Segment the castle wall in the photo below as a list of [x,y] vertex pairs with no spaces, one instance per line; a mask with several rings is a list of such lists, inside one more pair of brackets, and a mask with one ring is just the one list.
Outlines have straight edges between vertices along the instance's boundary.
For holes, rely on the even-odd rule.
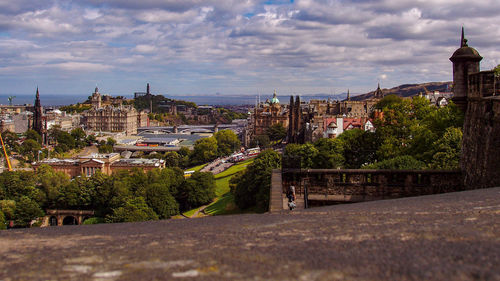
[[[464,176],[465,185],[468,187],[478,188],[487,187],[500,186],[500,97],[495,96],[486,98],[472,97],[468,97],[468,105],[465,117],[463,137],[461,165]],[[471,92],[474,95],[482,87],[472,87],[472,89],[478,89]],[[488,85],[483,86],[488,87]]]

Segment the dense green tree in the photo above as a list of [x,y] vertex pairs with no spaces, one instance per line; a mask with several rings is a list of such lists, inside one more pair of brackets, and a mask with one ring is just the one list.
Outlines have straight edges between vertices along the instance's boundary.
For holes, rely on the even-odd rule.
[[164,158],[166,167],[179,167],[182,161],[182,156],[180,156],[177,152],[173,151],[168,151],[170,152],[166,152],[163,158]]
[[494,68],[493,69],[494,72],[496,76],[500,76],[500,64],[498,65]]
[[3,230],[7,228],[7,225],[5,217],[3,212],[0,209],[0,230]]
[[13,200],[0,200],[0,209],[4,215],[6,220],[11,221],[9,220],[14,220],[15,218],[16,202]]
[[17,134],[13,132],[11,132],[7,130],[1,133],[2,134],[2,138],[6,147],[7,150],[19,152],[20,150],[20,146],[18,143],[19,138]]
[[42,137],[34,130],[30,129],[31,130],[27,130],[25,133],[26,140],[30,139],[35,141],[41,144],[42,142]]
[[29,227],[32,220],[34,220],[45,215],[39,205],[28,197],[23,195],[16,203],[15,218],[15,222],[16,226]]
[[[319,152],[317,148],[312,144],[308,143],[303,145],[297,144],[288,144],[285,149],[284,155],[286,160],[295,162],[296,161],[300,161],[300,168],[306,169],[313,168],[315,160]],[[287,165],[288,168],[291,165]]]
[[281,124],[279,123],[275,123],[277,124],[272,125],[266,129],[266,133],[271,141],[279,141],[285,138],[287,134],[287,129]]
[[374,162],[377,158],[377,149],[379,149],[379,140],[376,134],[368,131],[364,131],[359,129],[355,129],[351,130],[345,131],[337,138],[342,142],[344,161],[344,168],[357,169],[367,164]]
[[166,219],[179,213],[179,205],[171,194],[167,185],[156,183],[147,186],[146,191],[146,201],[149,206],[153,209],[160,219]]
[[71,131],[70,133],[73,138],[75,142],[76,147],[81,148],[86,146],[87,142],[86,135],[85,131],[81,128],[76,128],[72,130]]
[[332,139],[326,138],[322,138],[314,143],[314,147],[319,151],[314,159],[313,168],[325,168],[332,169],[339,168],[343,167],[345,159],[343,154],[344,150],[342,141],[338,138]]
[[27,171],[6,171],[0,174],[0,190],[3,190],[3,194],[1,199],[16,199],[22,196],[30,196],[33,192],[34,187],[35,189],[35,181],[36,177],[34,176],[33,172]]
[[369,169],[389,169],[393,170],[397,169],[402,170],[416,170],[423,169],[426,167],[424,162],[418,160],[409,155],[402,155],[391,159],[387,159],[380,162],[373,163],[369,165],[362,167]]
[[106,221],[115,223],[118,222],[134,222],[141,221],[158,220],[158,216],[146,203],[145,199],[142,197],[138,197],[127,200],[124,205],[113,210],[112,214],[111,214],[106,217]]
[[264,212],[268,210],[269,202],[269,197],[271,180],[272,170],[281,167],[281,158],[279,154],[272,150],[265,150],[264,152],[260,153],[253,163],[247,166],[246,172],[236,179],[238,181],[234,189],[234,196],[236,205],[241,209],[247,209],[253,207],[259,212]]
[[433,158],[431,164],[431,168],[436,169],[458,169],[460,168],[459,164],[461,152],[462,132],[460,128],[450,127],[445,132],[442,137],[435,141],[433,145],[433,149],[434,153]]
[[53,170],[53,168],[47,165],[41,165],[37,170],[36,174],[37,178],[37,182],[39,182],[41,189],[45,192],[47,203],[47,207],[51,208],[55,208],[59,199],[61,195],[61,189],[70,183],[69,177],[63,172],[57,172]]
[[195,165],[209,162],[217,158],[218,150],[217,140],[213,136],[208,138],[203,138],[196,141],[194,145],[194,149],[191,155],[191,164]]
[[41,149],[41,144],[32,139],[26,139],[23,143],[21,147],[22,154],[26,157],[27,157],[28,161],[32,162],[36,160],[38,155],[38,153]]
[[193,173],[191,177],[185,180],[178,192],[177,199],[180,205],[181,210],[185,211],[194,208],[210,203],[215,197],[215,181],[214,177],[212,173],[204,172],[198,172]]
[[239,150],[241,146],[241,143],[236,134],[231,130],[221,130],[214,134],[214,136],[217,142],[218,155],[221,156],[226,156],[231,154],[234,152]]

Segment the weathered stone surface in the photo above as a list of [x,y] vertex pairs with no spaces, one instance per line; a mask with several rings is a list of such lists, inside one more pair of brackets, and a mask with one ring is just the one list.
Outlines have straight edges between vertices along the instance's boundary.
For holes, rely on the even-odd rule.
[[280,280],[500,280],[500,187],[454,193],[324,207],[274,214],[225,216],[190,220],[174,220],[151,222],[9,230],[0,232],[0,280]]

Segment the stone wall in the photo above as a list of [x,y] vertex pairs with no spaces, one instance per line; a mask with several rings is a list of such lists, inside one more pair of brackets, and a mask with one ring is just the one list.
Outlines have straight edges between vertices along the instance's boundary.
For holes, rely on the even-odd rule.
[[[500,186],[500,97],[496,96],[483,98],[469,97],[465,117],[463,140],[461,165],[464,175],[465,185],[472,188],[479,188]],[[479,88],[477,92],[482,92]]]
[[380,170],[348,169],[309,169],[305,170],[295,169],[289,169],[282,172],[282,183],[283,193],[286,193],[290,185],[295,185],[297,195],[304,195],[306,186],[309,200],[327,200],[349,202],[356,202],[433,194],[465,190],[460,171],[414,170]]

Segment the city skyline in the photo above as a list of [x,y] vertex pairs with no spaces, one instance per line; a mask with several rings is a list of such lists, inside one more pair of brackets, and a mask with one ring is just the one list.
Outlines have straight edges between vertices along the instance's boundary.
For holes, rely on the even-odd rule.
[[350,89],[351,93],[363,93],[374,90],[379,82],[382,88],[390,88],[401,84],[453,80],[448,55],[460,45],[460,30],[463,25],[471,46],[477,49],[484,58],[481,69],[491,69],[500,63],[500,31],[495,23],[500,20],[500,7],[490,0],[472,2],[447,0],[425,1],[293,1],[170,1],[150,0],[141,2],[84,0],[67,2],[58,0],[38,2],[21,0],[0,2],[0,95],[33,94],[37,85],[46,94],[69,94],[77,96],[88,96],[96,85],[106,93],[113,95],[130,95],[135,91],[144,91],[145,83],[150,81],[153,94],[182,95],[255,95],[259,94],[268,95],[276,88],[279,94],[338,94]]

